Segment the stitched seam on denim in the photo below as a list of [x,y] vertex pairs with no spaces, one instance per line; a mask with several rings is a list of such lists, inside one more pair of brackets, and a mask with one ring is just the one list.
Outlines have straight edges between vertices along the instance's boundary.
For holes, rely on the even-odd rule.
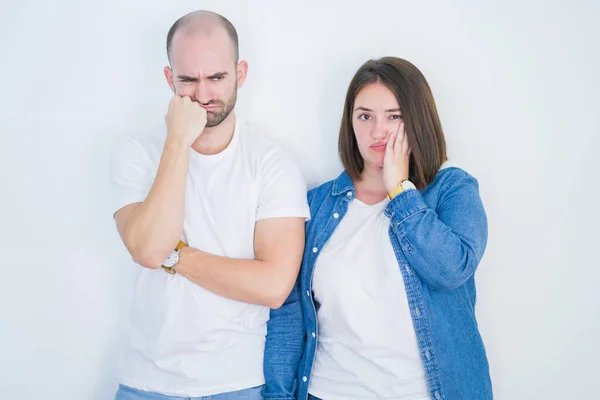
[[[393,232],[390,227],[389,235],[405,284],[405,288],[410,311],[419,347],[419,353],[424,365],[427,378],[428,387],[431,395],[434,400],[435,398],[434,392],[438,391],[442,399],[444,399],[437,361],[433,347],[427,317],[423,305],[423,301],[419,287],[420,283],[414,271],[409,275],[405,268],[402,268],[402,262],[398,255],[402,254],[399,248],[399,240],[393,236]],[[429,351],[430,356],[430,360],[425,359],[423,350]],[[416,308],[419,308],[421,316],[417,318],[414,314]]]

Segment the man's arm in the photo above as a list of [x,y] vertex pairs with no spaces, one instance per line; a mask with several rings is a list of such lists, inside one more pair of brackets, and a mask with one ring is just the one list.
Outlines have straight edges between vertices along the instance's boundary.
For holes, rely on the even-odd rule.
[[231,258],[213,255],[202,251],[186,247],[181,250],[179,260],[175,268],[176,272],[208,290],[224,297],[248,303],[263,305],[273,309],[281,307],[288,297],[296,281],[301,263],[305,239],[304,232],[305,218],[288,217],[290,218],[270,218],[257,221],[254,236],[255,260]]
[[116,212],[115,219],[120,236],[135,262],[147,268],[159,268],[169,253],[173,251],[181,236],[183,224],[185,193],[188,166],[189,148],[182,144],[176,143],[171,143],[167,140],[155,180],[145,202],[127,205]]
[[206,111],[188,97],[175,96],[172,100],[166,117],[167,127],[167,137],[155,179],[149,193],[144,201],[127,205],[115,213],[115,219],[120,236],[135,262],[147,268],[159,268],[169,253],[173,251],[181,237],[182,232],[185,207],[185,197],[190,147],[203,130],[206,123]]

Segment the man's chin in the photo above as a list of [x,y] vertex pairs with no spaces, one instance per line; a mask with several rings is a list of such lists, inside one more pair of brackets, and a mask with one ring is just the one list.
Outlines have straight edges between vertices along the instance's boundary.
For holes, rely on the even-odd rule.
[[210,128],[210,127],[214,127],[219,125],[219,124],[223,122],[224,119],[222,119],[218,116],[211,112],[207,112],[207,122],[206,126]]

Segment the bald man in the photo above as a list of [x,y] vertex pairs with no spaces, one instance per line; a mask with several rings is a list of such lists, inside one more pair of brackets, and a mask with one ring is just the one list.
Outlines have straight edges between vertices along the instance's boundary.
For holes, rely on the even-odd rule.
[[294,399],[296,370],[302,350],[303,329],[299,295],[296,283],[304,246],[304,222],[310,215],[306,200],[306,185],[301,173],[288,157],[258,129],[237,119],[235,115],[237,92],[246,79],[248,64],[239,60],[237,33],[232,24],[219,14],[198,10],[181,18],[171,27],[167,37],[167,53],[170,65],[163,70],[166,80],[174,94],[165,117],[165,124],[148,132],[126,136],[114,150],[111,173],[115,196],[114,216],[119,234],[135,262],[142,267],[135,289],[130,343],[120,365],[118,399]]

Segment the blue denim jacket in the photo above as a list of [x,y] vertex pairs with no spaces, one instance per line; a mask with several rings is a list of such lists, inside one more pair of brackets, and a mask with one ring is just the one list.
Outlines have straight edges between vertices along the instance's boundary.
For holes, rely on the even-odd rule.
[[[479,194],[477,181],[463,170],[456,168],[440,170],[433,182],[422,191],[411,190],[401,193],[388,204],[385,213],[390,219],[389,235],[405,284],[407,298],[430,393],[432,400],[487,400],[493,397],[486,352],[478,329],[474,310],[476,299],[474,274],[483,255],[487,241],[487,220]],[[336,179],[311,190],[308,195],[311,217],[306,226],[306,244],[300,277],[300,295],[295,288],[293,297],[300,296],[303,312],[305,345],[298,369],[297,400],[306,400],[319,335],[316,312],[311,289],[313,271],[317,257],[346,213],[349,202],[355,198],[355,189],[349,176],[344,172]]]
[[271,310],[270,319],[267,324],[267,333],[264,357],[264,368],[265,384],[261,392],[264,400],[295,400],[298,386],[296,377],[299,361],[303,353],[305,328],[304,324],[299,283],[299,278],[295,286],[284,304],[278,309]]

